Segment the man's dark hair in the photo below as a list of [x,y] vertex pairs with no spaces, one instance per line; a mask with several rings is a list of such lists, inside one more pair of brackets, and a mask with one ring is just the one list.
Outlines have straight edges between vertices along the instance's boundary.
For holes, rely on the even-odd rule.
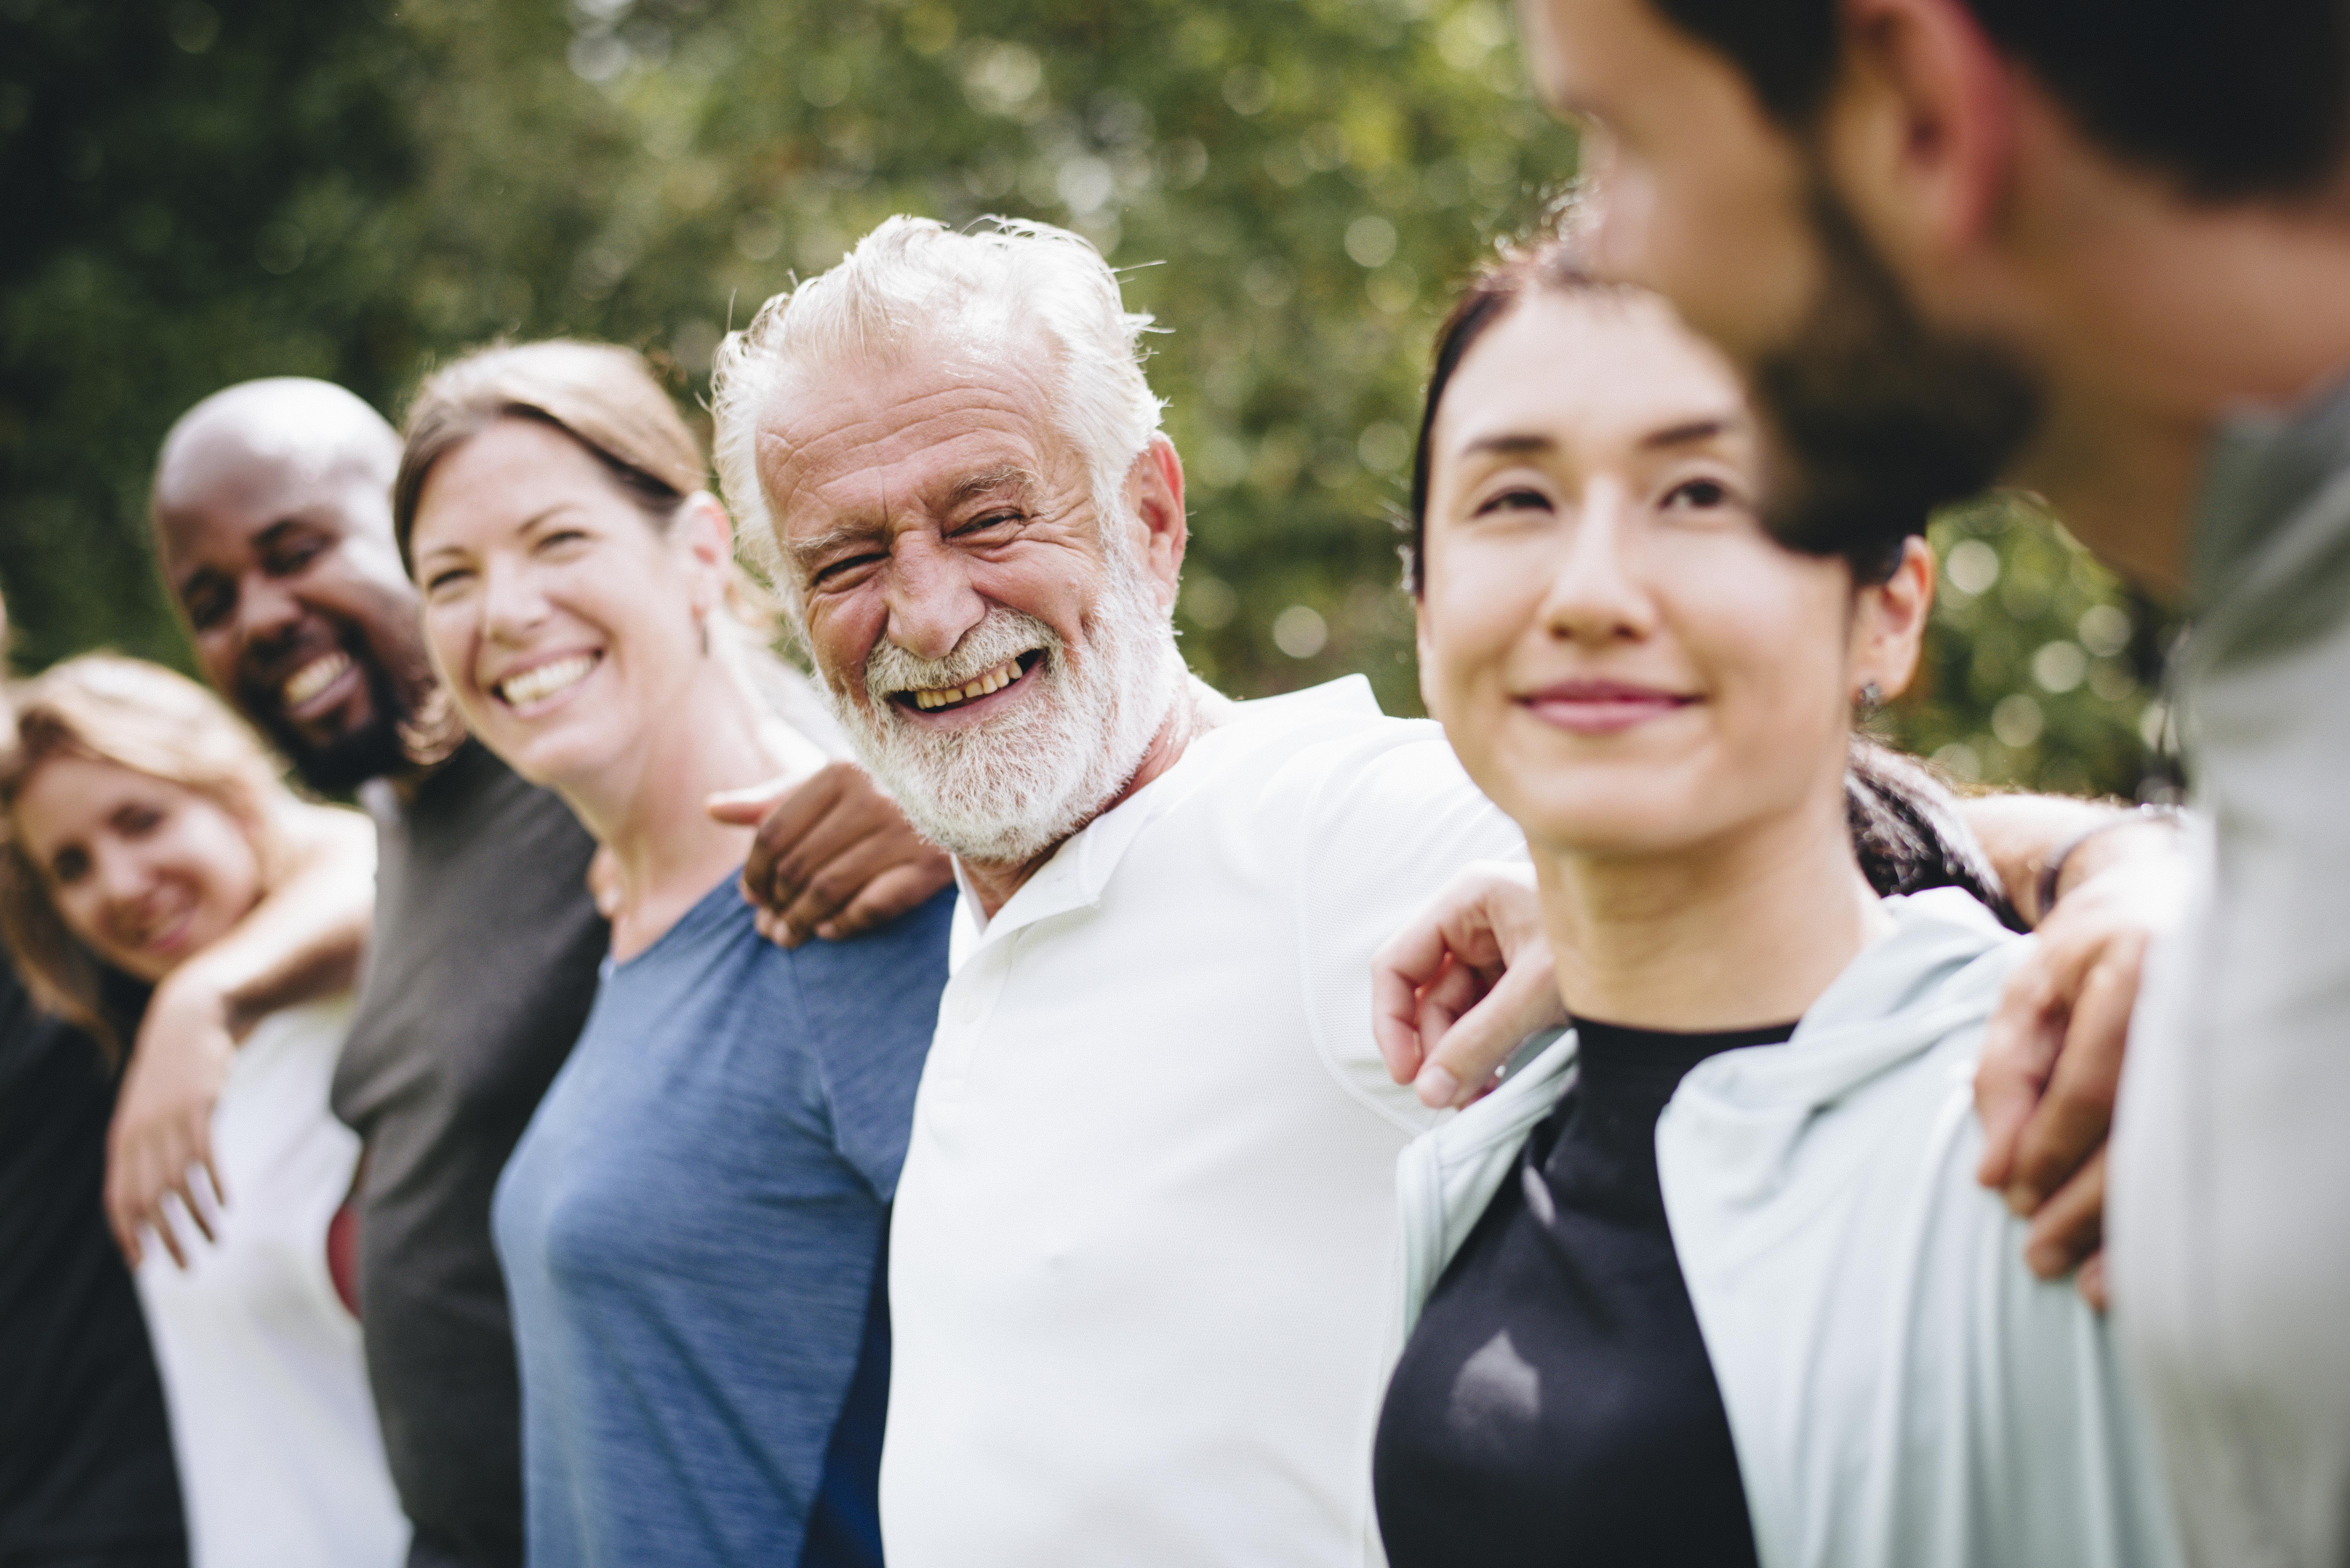
[[[2304,194],[2327,181],[2350,148],[2350,0],[1965,0],[1995,45],[2038,77],[2094,139],[2118,157],[2163,171],[2190,195],[2210,199]],[[1729,57],[1751,81],[1768,113],[1792,128],[1806,128],[1833,82],[1838,45],[1838,0],[1651,0],[1659,11],[1685,32]]]

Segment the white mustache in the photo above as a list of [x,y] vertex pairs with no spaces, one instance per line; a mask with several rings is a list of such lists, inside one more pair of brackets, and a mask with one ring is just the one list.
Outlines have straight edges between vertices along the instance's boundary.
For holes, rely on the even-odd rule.
[[1048,660],[1057,661],[1062,641],[1048,625],[1034,617],[993,605],[984,619],[970,630],[943,659],[920,659],[884,639],[872,649],[865,668],[866,694],[870,700],[880,701],[900,692],[962,686],[990,670],[1035,650],[1044,649]]

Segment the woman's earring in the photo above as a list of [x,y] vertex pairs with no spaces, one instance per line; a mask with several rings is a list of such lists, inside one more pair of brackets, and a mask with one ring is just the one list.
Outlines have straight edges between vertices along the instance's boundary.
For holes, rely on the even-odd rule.
[[1855,702],[1857,717],[1864,721],[1875,716],[1884,706],[1883,691],[1877,682],[1870,680],[1863,683],[1856,696]]

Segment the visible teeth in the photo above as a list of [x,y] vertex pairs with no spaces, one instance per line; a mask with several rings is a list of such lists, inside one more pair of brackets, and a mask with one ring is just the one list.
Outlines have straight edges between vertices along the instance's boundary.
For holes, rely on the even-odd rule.
[[324,691],[350,667],[350,659],[339,649],[323,654],[305,664],[286,681],[281,689],[281,700],[287,707],[298,707]]
[[987,670],[962,686],[931,689],[914,689],[909,694],[918,708],[927,711],[953,706],[1001,690],[1019,678],[1021,671],[1019,660],[1015,659]]
[[498,683],[497,694],[511,706],[523,707],[542,701],[578,682],[593,670],[596,660],[593,655],[577,654],[539,665]]

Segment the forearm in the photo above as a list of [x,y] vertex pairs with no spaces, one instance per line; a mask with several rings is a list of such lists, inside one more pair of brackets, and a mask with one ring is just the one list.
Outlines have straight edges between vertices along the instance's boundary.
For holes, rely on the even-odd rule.
[[298,821],[295,864],[284,879],[234,928],[173,973],[171,983],[181,990],[199,989],[221,999],[230,1027],[236,1033],[267,1012],[348,988],[356,978],[369,931],[374,895],[375,838],[373,825],[357,813],[328,807],[303,807]]

